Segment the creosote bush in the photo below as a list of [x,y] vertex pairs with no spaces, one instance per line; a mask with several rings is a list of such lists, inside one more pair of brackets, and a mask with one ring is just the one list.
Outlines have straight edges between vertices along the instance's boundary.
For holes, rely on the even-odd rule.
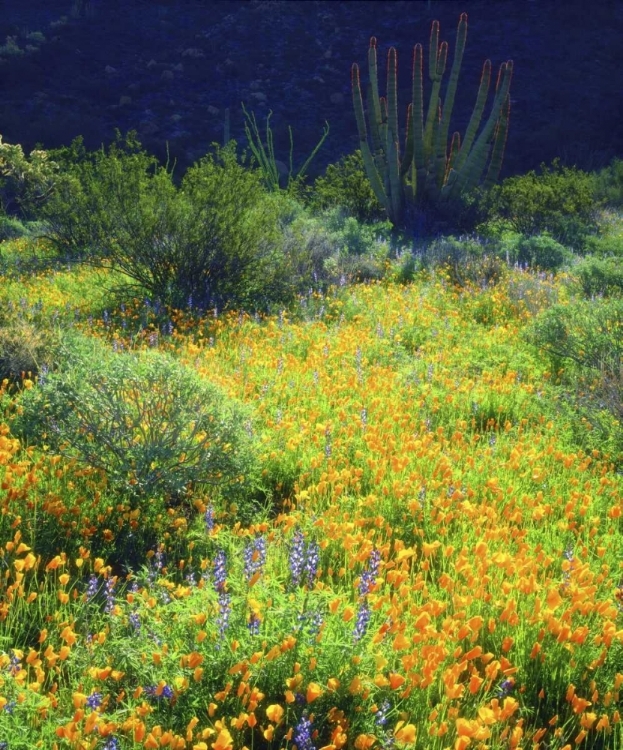
[[385,216],[385,212],[375,195],[366,174],[360,149],[353,153],[345,156],[337,162],[328,166],[324,175],[317,178],[312,187],[308,189],[308,207],[315,212],[319,212],[339,206],[350,215],[362,222],[371,222],[383,220]]
[[[591,443],[592,449],[601,443],[601,450],[610,449],[613,453],[613,459],[619,463],[623,462],[623,297],[606,299],[584,300],[567,305],[556,304],[539,315],[525,333],[526,338],[545,352],[549,358],[553,372],[558,374],[562,386],[572,394],[569,398],[590,423],[600,428],[599,438],[595,443],[595,435],[586,434],[582,437]],[[576,418],[575,423],[580,424],[581,420]]]
[[425,268],[443,267],[447,272],[452,283],[462,287],[470,283],[484,286],[496,285],[505,274],[506,268],[503,262],[497,255],[497,243],[483,241],[475,237],[458,237],[450,236],[439,238],[430,243],[423,254],[422,263]]
[[53,449],[78,459],[83,465],[104,471],[111,487],[131,499],[134,506],[161,501],[174,504],[182,504],[191,490],[207,489],[214,495],[225,494],[229,500],[243,504],[253,490],[256,474],[252,420],[246,410],[225,396],[221,389],[203,379],[168,355],[154,352],[116,354],[94,344],[90,345],[79,337],[70,337],[57,370],[48,374],[38,386],[24,393],[12,428],[26,441],[44,442]]
[[573,274],[577,279],[584,296],[590,299],[597,296],[607,297],[612,296],[623,296],[623,268],[620,259],[610,257],[604,258],[587,257],[574,267]]
[[132,133],[123,140],[119,136],[109,149],[81,156],[76,164],[69,161],[55,192],[41,213],[50,226],[49,237],[59,253],[124,272],[137,288],[173,307],[261,309],[287,299],[293,294],[292,281],[288,276],[288,261],[281,249],[278,220],[283,210],[284,197],[268,194],[262,185],[260,172],[248,169],[236,160],[235,143],[206,156],[188,170],[177,189],[170,172],[143,151]]
[[0,322],[0,382],[6,378],[11,382],[18,382],[22,377],[33,378],[53,359],[53,352],[58,343],[56,334],[51,330],[39,328],[31,322],[17,318]]
[[597,206],[594,195],[594,176],[575,168],[561,167],[557,159],[548,167],[542,163],[540,175],[533,170],[525,174],[508,178],[480,196],[480,206],[486,217],[485,230],[490,222],[502,223],[504,227],[528,236],[545,233],[549,233],[558,241],[570,247],[581,249],[587,237],[597,231]]
[[552,271],[560,269],[565,263],[569,263],[573,258],[573,253],[552,237],[546,234],[520,237],[514,248],[515,252],[511,254],[511,259],[523,265],[528,265],[544,270]]

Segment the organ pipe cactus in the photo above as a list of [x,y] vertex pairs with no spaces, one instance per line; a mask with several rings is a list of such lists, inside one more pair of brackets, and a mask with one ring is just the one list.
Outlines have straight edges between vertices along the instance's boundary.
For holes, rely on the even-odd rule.
[[459,20],[456,48],[443,104],[441,98],[441,85],[445,73],[448,51],[448,42],[439,43],[439,21],[432,21],[429,55],[429,75],[432,85],[428,109],[424,120],[423,75],[423,50],[421,44],[416,44],[413,51],[412,100],[408,107],[404,155],[400,154],[397,106],[397,54],[395,48],[390,48],[387,63],[387,97],[379,97],[376,38],[371,38],[368,53],[369,82],[367,96],[367,108],[370,136],[369,143],[362,97],[359,68],[355,62],[352,67],[352,93],[361,151],[367,175],[375,194],[394,225],[401,220],[406,202],[419,206],[451,202],[480,183],[488,162],[487,172],[482,185],[487,190],[497,180],[501,166],[508,127],[510,108],[509,90],[513,67],[512,60],[500,65],[492,109],[483,127],[477,136],[488,94],[491,75],[491,60],[485,60],[475,105],[463,141],[457,131],[453,134],[449,150],[447,144],[450,122],[467,34],[467,14],[463,13]]

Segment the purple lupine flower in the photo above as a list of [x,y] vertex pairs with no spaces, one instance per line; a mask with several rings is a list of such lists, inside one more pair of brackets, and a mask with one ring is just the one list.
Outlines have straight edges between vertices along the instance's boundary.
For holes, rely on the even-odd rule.
[[214,580],[214,587],[217,593],[224,593],[226,585],[226,556],[224,551],[220,550],[217,554],[214,563],[214,568],[213,572]]
[[311,612],[307,611],[298,616],[300,624],[299,629],[301,630],[305,627],[310,637],[315,637],[320,631],[324,622],[323,615],[319,612]]
[[514,686],[514,680],[506,678],[502,681],[498,687],[496,693],[499,698],[503,698],[509,695],[509,693],[513,690]]
[[97,709],[101,705],[102,701],[102,694],[97,692],[93,692],[86,700],[86,704],[89,708],[93,709]]
[[314,584],[318,568],[319,558],[319,547],[316,541],[312,540],[307,545],[306,553],[305,570],[307,574],[307,584],[309,588],[312,588]]
[[353,641],[356,642],[360,641],[365,634],[371,615],[370,609],[364,600],[360,606],[357,616],[355,627],[353,631]]
[[371,590],[375,584],[379,572],[380,560],[381,556],[379,550],[375,549],[369,554],[368,567],[361,575],[359,586],[359,592],[361,596],[366,596]]
[[206,528],[209,534],[213,531],[214,527],[215,515],[213,506],[209,505],[206,509],[204,516],[204,520]]
[[120,745],[118,739],[113,736],[110,736],[107,741],[102,750],[120,750]]
[[141,624],[140,615],[135,612],[129,615],[129,621],[133,629],[136,633],[140,632]]
[[297,529],[294,536],[289,558],[289,564],[291,576],[291,585],[295,588],[299,586],[301,581],[305,561],[304,548],[305,548],[303,531]]
[[387,714],[390,709],[390,705],[389,701],[385,700],[375,714],[375,725],[382,727],[386,726],[387,720]]
[[222,638],[229,624],[229,619],[231,611],[231,600],[230,595],[224,592],[219,594],[218,600],[219,606],[219,614],[217,619],[217,623],[219,631],[219,637]]
[[12,677],[19,673],[22,668],[21,661],[19,657],[14,653],[13,654],[7,667],[7,668]]
[[114,589],[116,582],[116,578],[107,578],[105,585],[105,594],[106,598],[105,611],[108,615],[109,614],[113,613],[115,605],[114,593]]
[[265,564],[266,558],[266,543],[264,537],[259,537],[252,542],[246,545],[243,555],[244,563],[244,572],[245,578],[248,582],[256,572],[260,572]]
[[174,697],[174,691],[170,686],[166,685],[163,688],[160,694],[157,694],[158,687],[153,685],[144,688],[145,695],[149,697],[157,700],[166,699],[170,699]]
[[93,575],[89,579],[88,586],[86,592],[87,600],[91,600],[98,593],[99,587],[99,580],[97,576]]
[[301,718],[295,729],[294,734],[293,741],[297,748],[297,750],[315,750],[312,740],[311,733],[312,735],[312,721],[304,714]]
[[256,613],[252,613],[247,624],[248,629],[251,635],[258,635],[260,630],[261,622],[260,618]]

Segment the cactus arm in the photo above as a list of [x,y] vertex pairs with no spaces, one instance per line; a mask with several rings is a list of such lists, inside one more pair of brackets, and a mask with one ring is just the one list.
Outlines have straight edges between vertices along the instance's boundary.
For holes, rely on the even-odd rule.
[[501,111],[509,91],[513,66],[512,60],[502,64],[499,70],[497,91],[489,118],[459,173],[453,188],[453,195],[472,189],[478,182],[482,174],[494,135],[494,130],[501,113]]
[[453,135],[450,150],[450,154],[448,159],[446,171],[444,177],[444,184],[447,182],[450,172],[453,168],[453,165],[460,150],[460,143],[461,141],[459,132],[455,132]]
[[368,89],[370,110],[369,115],[371,129],[372,149],[374,153],[380,151],[383,146],[379,131],[379,127],[382,120],[381,109],[379,97],[377,60],[376,43],[377,41],[375,37],[371,37],[368,53],[369,79],[369,85]]
[[397,57],[395,48],[391,47],[388,53],[387,68],[387,111],[388,133],[388,142],[399,143],[397,99]]
[[367,137],[367,131],[362,102],[359,68],[355,62],[351,69],[352,94],[359,139],[359,143],[367,175],[374,192],[381,205],[387,207],[387,196],[383,186],[383,182],[376,164],[369,147]]
[[367,130],[366,126],[361,93],[359,67],[355,62],[351,69],[351,74],[352,94],[359,139],[360,142],[367,142]]
[[[451,115],[455,98],[467,34],[467,14],[463,13],[460,17],[457,32],[457,38],[453,61],[443,106],[443,112],[442,121],[440,127],[440,142],[443,146],[445,151],[447,142]],[[444,173],[446,164],[444,164]]]
[[501,169],[507,136],[510,111],[510,97],[508,94],[502,109],[501,114],[495,130],[494,143],[491,159],[483,187],[485,191],[490,190],[498,178]]
[[491,74],[491,62],[488,58],[483,66],[475,107],[470,118],[461,149],[455,161],[454,167],[457,171],[461,169],[470,151],[482,117],[488,94]]
[[413,51],[413,88],[412,93],[413,115],[413,148],[414,152],[413,157],[416,180],[413,180],[413,187],[416,194],[418,190],[423,189],[425,169],[425,163],[423,127],[423,72],[422,68],[423,60],[423,50],[421,44],[416,44]]
[[436,64],[436,73],[433,79],[433,84],[424,134],[425,157],[428,162],[435,154],[433,147],[433,129],[438,116],[440,91],[442,78],[445,71],[448,47],[447,42],[443,42],[440,46]]
[[398,154],[398,140],[388,142],[388,154],[389,176],[390,193],[391,213],[389,213],[390,220],[395,223],[401,215],[402,207],[402,194]]
[[[427,195],[434,199],[438,196],[438,186],[436,180],[436,164],[431,155],[426,175],[426,191]],[[438,149],[439,130],[439,126],[441,118],[441,100],[438,98],[437,111],[437,115],[433,122],[432,137],[432,149]],[[433,154],[437,152],[434,150]]]
[[413,104],[409,103],[407,110],[407,118],[405,144],[405,151],[403,159],[401,161],[400,172],[401,178],[409,172],[413,158],[413,132],[414,128],[413,123]]
[[387,194],[380,175],[369,147],[367,141],[360,141],[360,147],[365,169],[372,188],[378,201],[385,209],[389,214],[390,206]]

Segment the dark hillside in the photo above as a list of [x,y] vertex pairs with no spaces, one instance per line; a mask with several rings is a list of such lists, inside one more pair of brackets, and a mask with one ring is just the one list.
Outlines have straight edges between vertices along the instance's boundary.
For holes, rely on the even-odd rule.
[[[410,83],[411,53],[416,41],[425,44],[425,76],[431,19],[441,22],[441,39],[449,41],[451,63],[459,13],[469,14],[469,30],[452,125],[463,132],[473,106],[483,61],[490,56],[495,72],[503,60],[514,59],[511,120],[503,176],[524,172],[558,156],[565,163],[592,170],[623,154],[622,102],[623,98],[623,4],[609,0],[565,2],[561,0],[389,2],[264,1],[236,2],[101,0],[79,3],[5,0],[0,29],[0,133],[7,142],[21,142],[28,151],[39,141],[47,147],[59,146],[81,133],[90,148],[111,140],[115,129],[137,129],[146,148],[164,158],[167,142],[181,169],[206,152],[211,141],[222,141],[226,107],[231,109],[231,135],[244,144],[242,100],[262,125],[271,109],[277,158],[288,161],[288,124],[294,132],[294,164],[299,166],[320,139],[325,120],[329,121],[331,132],[311,168],[313,174],[358,146],[350,90],[350,66],[358,61],[367,77],[366,52],[370,36],[377,35],[384,76],[385,54],[391,44],[397,47],[401,86],[398,114],[404,127]],[[425,98],[430,92],[430,81],[425,77]],[[68,22],[57,22],[64,13]]]

